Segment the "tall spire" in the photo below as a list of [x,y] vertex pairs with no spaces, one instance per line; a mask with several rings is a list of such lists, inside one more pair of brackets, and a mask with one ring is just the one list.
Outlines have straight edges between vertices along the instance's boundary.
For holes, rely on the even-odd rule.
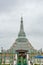
[[23,18],[21,16],[21,21],[20,32],[24,32],[23,23]]
[[21,37],[21,36],[25,37],[26,36],[24,31],[23,22],[23,17],[21,17],[21,22],[20,27],[20,31],[18,36]]

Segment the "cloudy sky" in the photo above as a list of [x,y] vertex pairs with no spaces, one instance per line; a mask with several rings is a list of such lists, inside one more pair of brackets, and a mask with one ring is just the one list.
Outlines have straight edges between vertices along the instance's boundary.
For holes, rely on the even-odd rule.
[[11,47],[11,46],[14,42],[17,37],[20,27],[20,21],[21,19],[20,20],[21,16],[23,16],[24,26],[25,32],[29,41],[30,41],[32,45],[35,49],[39,49],[42,48],[43,50],[43,0],[0,0],[0,50],[2,46],[4,49],[7,49]]

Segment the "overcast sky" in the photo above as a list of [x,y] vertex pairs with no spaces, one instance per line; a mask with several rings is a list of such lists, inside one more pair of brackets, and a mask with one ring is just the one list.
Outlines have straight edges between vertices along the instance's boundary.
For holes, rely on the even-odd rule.
[[32,45],[35,49],[39,49],[42,48],[43,50],[43,0],[0,0],[0,50],[2,46],[4,49],[7,49],[11,47],[11,46],[15,41],[15,40],[18,36],[17,37],[20,27],[20,20],[22,19],[20,19],[22,15],[23,17],[23,19],[24,23],[23,21],[24,25],[24,29],[28,39],[31,43]]

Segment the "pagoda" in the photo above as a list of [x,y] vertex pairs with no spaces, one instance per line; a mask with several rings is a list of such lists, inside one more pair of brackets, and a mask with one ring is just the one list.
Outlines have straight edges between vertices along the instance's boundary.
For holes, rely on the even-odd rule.
[[[5,63],[9,63],[11,65],[16,65],[14,64],[19,65],[28,65],[28,60],[31,60],[32,57],[30,56],[32,53],[36,53],[36,51],[33,47],[29,41],[26,37],[26,35],[24,31],[23,21],[23,17],[21,17],[20,26],[20,30],[18,34],[18,36],[14,43],[13,44],[10,48],[11,49],[5,50],[7,51],[2,50],[2,53],[1,51],[0,55],[2,58],[1,57],[2,62],[1,60],[2,64]],[[5,59],[6,59],[6,60],[5,61]]]
[[14,54],[15,53],[18,51],[18,52],[21,51],[19,52],[23,51],[27,51],[29,53],[32,51],[34,51],[34,48],[33,47],[26,37],[26,35],[24,31],[23,22],[23,18],[21,16],[21,19],[20,23],[21,21],[20,26],[20,30],[18,36],[18,37],[15,41],[11,47],[8,51],[10,53],[12,53],[12,49]]

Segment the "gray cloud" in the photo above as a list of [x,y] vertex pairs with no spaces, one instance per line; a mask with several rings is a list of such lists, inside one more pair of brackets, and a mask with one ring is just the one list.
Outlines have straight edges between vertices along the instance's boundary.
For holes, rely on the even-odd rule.
[[[19,31],[20,21],[20,17],[23,16],[24,24],[24,28],[28,38],[31,40],[31,43],[34,47],[38,49],[38,47],[41,48],[42,47],[43,49],[42,44],[43,46],[43,0],[0,0],[0,49],[2,45],[5,49],[7,47],[8,49],[10,47],[10,42],[12,46],[12,42],[13,43],[15,38],[16,38]],[[37,45],[40,44],[40,46]],[[6,41],[5,42],[5,40],[6,40]],[[39,40],[40,40],[40,41],[39,42]],[[7,45],[6,46],[6,44],[7,44]],[[5,46],[4,47],[4,45],[5,45]],[[36,46],[37,47],[35,47],[35,46]],[[9,47],[8,47],[8,46],[9,46]]]

